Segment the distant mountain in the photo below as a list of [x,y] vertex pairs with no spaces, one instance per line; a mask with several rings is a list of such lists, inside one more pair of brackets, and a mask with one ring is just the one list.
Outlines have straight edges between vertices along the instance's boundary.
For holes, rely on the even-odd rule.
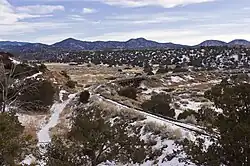
[[136,49],[155,48],[178,48],[183,47],[185,46],[177,44],[169,43],[160,43],[153,41],[147,40],[143,38],[131,39],[125,42],[111,41],[96,41],[94,42],[82,41],[71,38],[69,38],[67,39],[57,43],[53,44],[53,46],[62,48],[66,49],[75,50],[95,50],[114,49]]
[[205,47],[214,46],[227,46],[227,43],[222,41],[216,40],[207,40],[203,42],[198,45],[199,46]]
[[202,47],[200,46],[204,47],[217,46],[222,46],[235,47],[237,46],[250,47],[250,42],[246,40],[241,39],[237,39],[232,41],[228,43],[227,43],[223,41],[215,40],[207,40],[203,42],[196,46]]
[[93,41],[95,42],[77,40],[73,38],[69,38],[54,44],[50,45],[39,43],[18,42],[6,41],[0,41],[0,51],[7,51],[16,54],[26,54],[40,52],[47,54],[56,53],[60,51],[70,51],[93,50],[104,50],[111,49],[115,50],[120,49],[124,49],[122,50],[128,49],[132,50],[139,49],[174,49],[179,48],[196,47],[221,46],[227,46],[231,47],[238,46],[250,47],[250,42],[246,40],[240,39],[234,40],[228,43],[222,41],[216,40],[207,40],[195,46],[190,46],[178,44],[170,43],[161,43],[149,40],[142,38],[131,39],[127,41],[123,42],[117,41]]
[[228,46],[241,46],[250,47],[250,42],[246,40],[241,39],[237,39],[235,40],[234,40],[228,43]]
[[[49,45],[38,43],[31,43],[19,42],[21,43],[15,42],[0,42],[0,51],[4,51],[9,52],[15,54],[28,53],[41,52],[45,52],[45,51],[50,49],[54,47]],[[57,49],[56,47],[55,49]]]
[[0,47],[7,46],[22,46],[28,44],[27,42],[23,42],[11,41],[0,41]]

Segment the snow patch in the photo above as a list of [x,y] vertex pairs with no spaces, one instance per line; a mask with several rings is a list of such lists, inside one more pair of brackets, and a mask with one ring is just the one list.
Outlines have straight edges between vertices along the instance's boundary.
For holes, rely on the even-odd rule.
[[171,76],[171,81],[177,83],[182,82],[180,81],[184,81],[184,79],[178,76]]
[[188,109],[196,111],[198,111],[201,107],[203,103],[199,102],[191,101],[187,99],[185,99],[181,100],[187,102],[187,104],[185,106],[181,105],[181,107],[183,110]]
[[21,62],[14,59],[15,58],[9,57],[10,60],[15,64],[21,64]]
[[[39,144],[40,143],[47,143],[51,142],[51,138],[49,134],[50,129],[54,127],[58,124],[59,117],[61,113],[64,109],[75,96],[77,94],[72,94],[74,95],[69,95],[69,99],[61,103],[58,103],[58,102],[53,105],[50,110],[52,114],[50,118],[48,123],[44,126],[42,128],[37,134]],[[61,102],[62,100],[63,93],[67,92],[65,91],[61,91],[59,95],[60,97]]]
[[38,76],[44,74],[41,72],[37,73],[32,75],[33,76],[26,77],[26,79],[36,78]]
[[32,165],[30,164],[35,163],[36,159],[33,155],[29,155],[25,157],[25,159],[20,163],[23,165]]
[[192,76],[188,75],[183,77],[187,78],[186,79],[190,80],[194,80],[194,78]]

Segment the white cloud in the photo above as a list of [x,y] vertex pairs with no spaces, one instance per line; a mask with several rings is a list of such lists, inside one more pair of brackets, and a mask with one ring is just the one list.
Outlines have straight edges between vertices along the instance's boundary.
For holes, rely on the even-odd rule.
[[16,23],[21,20],[29,18],[45,17],[52,16],[50,15],[41,15],[31,14],[27,12],[25,12],[17,11],[15,7],[10,4],[7,0],[0,0],[0,21],[1,19],[0,25],[11,25]]
[[81,15],[69,15],[68,18],[75,21],[86,21],[86,19]]
[[98,11],[96,9],[90,8],[83,8],[83,11],[81,11],[85,14],[89,14],[96,13]]
[[11,6],[7,0],[0,0],[0,10],[1,14],[4,13],[5,13],[8,12],[6,13],[12,12]]
[[155,29],[143,30],[135,31],[127,32],[129,31],[121,32],[105,33],[105,34],[97,36],[85,37],[84,40],[88,40],[93,41],[102,40],[106,41],[108,40],[121,41],[125,41],[132,38],[136,38],[143,37],[147,39],[156,41],[161,42],[171,42],[179,44],[192,45],[196,45],[200,43],[205,40],[211,39],[218,40],[222,40],[228,42],[234,39],[236,39],[240,38],[250,40],[250,35],[248,31],[247,30],[243,31],[239,31],[240,27],[236,27],[235,29],[230,29],[231,25],[222,25],[228,30],[224,30],[223,33],[219,27],[212,26],[215,28],[213,29],[209,29],[208,31],[207,27],[202,27],[204,28],[194,26],[194,27],[187,28],[171,29]]
[[144,14],[136,14],[124,15],[120,15],[110,16],[106,17],[107,20],[112,22],[116,24],[119,23],[137,24],[149,24],[169,22],[175,22],[189,20],[190,18],[183,15],[171,15],[167,13],[146,13]]
[[187,36],[198,35],[199,33],[199,32],[192,30],[184,30],[180,31],[179,29],[174,30],[166,29],[154,29],[150,30],[143,30],[127,32],[121,32],[107,33],[103,35],[99,36],[91,37],[86,38],[86,40],[94,41],[99,40],[105,40],[103,41],[112,40],[124,41],[128,40],[132,38],[136,38],[143,37],[147,39],[153,40],[161,42],[169,42],[170,40],[174,41],[174,39],[176,39]]
[[181,5],[185,5],[197,3],[211,2],[216,0],[97,0],[95,1],[100,1],[109,5],[121,6],[126,7],[135,7],[152,6],[161,6],[165,8],[170,8]]
[[30,14],[48,14],[52,13],[56,11],[63,11],[65,10],[64,6],[58,5],[33,5],[29,6],[24,6],[18,7],[15,9],[19,12],[24,12]]
[[85,34],[81,32],[79,33],[63,33],[52,35],[48,35],[39,37],[34,40],[36,42],[40,42],[48,44],[53,44],[57,42],[61,41],[67,38],[79,38],[77,37],[81,36]]
[[10,25],[0,25],[0,36],[9,36],[14,35],[27,34],[43,30],[52,30],[65,29],[70,27],[71,26],[67,23],[63,23],[47,22],[17,22]]
[[55,29],[60,28],[58,27],[64,28],[69,25],[63,23],[49,22],[24,22],[23,19],[31,18],[44,17],[51,16],[49,15],[41,15],[31,14],[28,12],[23,11],[19,11],[6,0],[0,0],[0,21],[1,19],[0,26],[0,36],[5,36],[18,35],[22,34],[35,32],[41,30],[51,29]]
[[39,15],[31,15],[27,13],[16,13],[15,8],[6,0],[0,0],[0,21],[1,19],[0,25],[10,25],[15,23],[22,19],[29,18],[42,17]]

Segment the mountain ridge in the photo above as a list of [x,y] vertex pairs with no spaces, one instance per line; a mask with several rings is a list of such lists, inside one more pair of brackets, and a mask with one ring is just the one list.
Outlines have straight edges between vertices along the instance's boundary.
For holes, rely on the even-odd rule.
[[151,40],[148,40],[144,38],[133,38],[126,41],[84,41],[72,38],[68,38],[50,45],[41,43],[20,42],[16,41],[0,41],[0,49],[4,51],[9,51],[7,50],[13,49],[17,51],[18,53],[21,50],[33,51],[53,48],[54,49],[62,50],[62,49],[75,51],[88,50],[94,50],[117,49],[152,49],[152,48],[159,49],[172,49],[192,47],[199,47],[224,46],[233,47],[237,46],[250,47],[250,42],[246,40],[242,39],[238,39],[232,40],[233,41],[227,43],[223,41],[217,40],[206,40],[197,45],[192,46],[173,43],[170,42],[162,43]]

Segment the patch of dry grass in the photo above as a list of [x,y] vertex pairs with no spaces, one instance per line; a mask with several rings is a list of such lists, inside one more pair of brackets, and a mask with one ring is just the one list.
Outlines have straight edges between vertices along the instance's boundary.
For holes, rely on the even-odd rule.
[[46,123],[46,119],[50,116],[46,115],[39,115],[33,114],[34,115],[21,114],[23,115],[18,115],[18,118],[21,124],[25,127],[24,130],[24,134],[31,135],[33,140],[37,140],[37,133],[41,128],[42,124]]
[[37,129],[39,128],[37,122],[34,120],[30,121],[26,124],[24,131],[24,134],[27,135],[31,136],[33,140],[37,140]]
[[66,107],[62,112],[60,115],[58,122],[58,124],[54,127],[50,129],[50,136],[54,136],[54,135],[58,136],[62,136],[66,134],[70,129],[70,119],[72,112],[72,111],[71,107]]

